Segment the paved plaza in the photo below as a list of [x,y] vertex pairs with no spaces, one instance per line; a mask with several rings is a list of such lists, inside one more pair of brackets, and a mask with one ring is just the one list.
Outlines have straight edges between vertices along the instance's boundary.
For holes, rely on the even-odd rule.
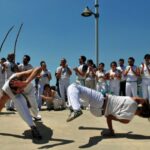
[[107,126],[104,117],[98,118],[91,115],[89,111],[85,110],[83,111],[83,115],[70,123],[66,123],[66,119],[68,115],[68,110],[60,111],[49,111],[45,110],[41,111],[42,118],[42,122],[38,122],[37,125],[43,137],[41,141],[32,140],[32,137],[29,128],[26,124],[20,117],[17,112],[14,114],[10,112],[6,112],[5,108],[0,115],[0,142],[1,150],[35,150],[40,149],[47,150],[45,149],[58,150],[75,150],[82,149],[99,150],[97,149],[104,150],[128,150],[126,149],[135,150],[149,150],[150,146],[150,122],[146,119],[135,117],[132,122],[127,125],[122,124],[118,122],[114,122],[113,124],[116,132],[116,136],[112,138],[105,138],[100,135],[101,131],[107,129]]

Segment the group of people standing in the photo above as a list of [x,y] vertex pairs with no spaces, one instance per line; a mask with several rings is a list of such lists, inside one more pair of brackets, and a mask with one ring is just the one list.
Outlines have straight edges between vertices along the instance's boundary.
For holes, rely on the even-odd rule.
[[[110,93],[115,95],[130,96],[135,96],[139,95],[138,91],[139,84],[141,87],[142,95],[140,95],[144,98],[150,98],[150,54],[145,54],[143,63],[139,66],[135,66],[135,60],[132,56],[128,58],[128,64],[126,67],[124,59],[119,59],[118,66],[116,61],[112,61],[110,64],[110,68],[107,72],[105,69],[105,64],[101,63],[96,67],[91,58],[87,60],[85,56],[80,56],[79,61],[79,66],[73,68],[69,67],[66,59],[64,57],[60,61],[60,65],[56,69],[55,75],[56,79],[56,85],[55,89],[57,93],[57,97],[65,102],[62,104],[65,108],[67,104],[67,88],[71,83],[70,78],[74,71],[76,78],[75,82],[81,85],[98,91],[104,93]],[[7,59],[1,57],[0,74],[1,78],[0,79],[0,85],[1,89],[7,79],[15,72],[19,72],[29,70],[34,67],[29,63],[31,59],[29,55],[24,55],[23,60],[21,64],[15,64],[15,58],[14,54],[8,54]],[[45,61],[41,61],[40,64],[42,71],[35,79],[35,94],[39,109],[41,109],[43,102],[41,94],[42,95],[44,91],[44,86],[48,84],[50,85],[50,81],[52,78],[51,72],[47,69],[47,65]],[[9,101],[6,105],[6,110],[14,110],[14,105],[12,101]],[[48,103],[47,106],[49,108],[51,107]]]
[[80,66],[75,68],[74,69],[76,73],[77,78],[76,82],[83,86],[91,88],[103,93],[110,93],[115,95],[130,96],[137,96],[138,94],[138,88],[139,84],[141,85],[143,98],[149,98],[150,100],[150,54],[146,54],[144,57],[144,61],[143,62],[140,66],[136,66],[135,64],[135,60],[133,57],[129,57],[128,60],[128,64],[126,67],[125,64],[124,59],[119,59],[118,66],[116,61],[112,61],[110,64],[110,70],[106,71],[104,67],[105,67],[105,63],[100,63],[97,68],[95,66],[92,60],[87,60],[87,64],[86,62],[86,58],[85,56],[81,56],[80,61]]

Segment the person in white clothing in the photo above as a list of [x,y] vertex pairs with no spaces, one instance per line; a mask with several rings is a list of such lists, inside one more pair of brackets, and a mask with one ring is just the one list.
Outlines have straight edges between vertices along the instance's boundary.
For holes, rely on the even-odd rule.
[[29,55],[24,55],[23,58],[23,63],[22,63],[18,65],[19,71],[24,71],[29,70],[33,68],[34,67],[30,64],[29,63],[31,59]]
[[5,58],[1,58],[0,61],[0,91],[5,82],[5,76],[6,78],[5,69],[4,62],[6,62],[6,59]]
[[44,86],[44,90],[42,95],[41,96],[44,101],[46,101],[47,109],[48,110],[53,110],[51,109],[57,110],[61,110],[65,109],[65,104],[64,104],[65,102],[58,94],[56,90],[56,88],[55,90],[53,86],[52,88],[49,84],[47,84]]
[[96,90],[100,92],[106,92],[107,90],[106,75],[105,76],[106,72],[104,69],[105,65],[104,63],[100,63],[98,67],[98,71],[97,69],[95,76],[96,74],[96,82],[97,80],[96,85]]
[[140,67],[140,71],[142,79],[142,94],[143,98],[146,98],[150,100],[150,54],[146,54],[144,57],[144,63],[142,63]]
[[[6,81],[5,79],[6,82],[12,74],[16,72],[15,68],[18,66],[15,64],[15,57],[14,53],[10,53],[9,55],[8,53],[7,60],[4,64],[5,70],[6,79],[5,77]],[[6,109],[9,111],[15,111],[15,107],[13,101],[11,100],[7,102],[6,105]]]
[[95,75],[96,71],[96,67],[95,64],[94,64],[92,59],[88,59],[90,60],[87,60],[87,64],[88,68],[86,73],[85,86],[90,88],[95,89],[96,87],[95,83],[96,85]]
[[62,99],[67,101],[67,89],[70,84],[70,77],[72,74],[72,72],[70,68],[67,63],[67,60],[64,58],[62,58],[60,62],[60,66],[58,68],[57,66],[56,73],[56,78],[58,79],[59,89],[60,95]]
[[120,70],[117,69],[117,64],[114,60],[113,63],[112,61],[110,65],[111,69],[108,73],[107,73],[109,81],[109,92],[115,95],[119,95],[120,88],[120,84],[121,74]]
[[[35,99],[34,90],[33,86],[31,82],[41,71],[41,67],[38,67],[31,70],[20,72],[13,74],[6,82],[2,88],[2,91],[0,99],[0,112],[4,106],[4,105],[8,100],[12,99],[12,100],[15,104],[17,110],[22,119],[31,127],[33,138],[40,139],[41,139],[41,136],[38,131],[35,124],[32,119],[32,117],[36,118],[40,121],[41,117],[38,110],[37,104]],[[31,115],[29,111],[29,109],[31,110],[32,114],[32,116]]]
[[[94,116],[98,117],[105,116],[109,130],[106,132],[102,132],[102,136],[103,135],[113,136],[115,133],[113,129],[112,122],[112,120],[119,121],[119,122],[127,124],[128,123],[133,119],[134,115],[138,115],[142,117],[149,118],[150,116],[150,108],[149,104],[147,100],[139,97],[117,96],[113,95],[105,95],[105,96],[100,92],[94,90],[80,85],[78,84],[71,84],[68,88],[68,97],[70,108],[70,112],[71,112],[67,120],[65,121],[69,122],[82,115],[82,112],[80,108],[80,98],[84,98],[90,105],[90,111]],[[139,104],[143,106],[138,106]]]
[[38,82],[38,97],[37,101],[39,109],[41,109],[42,105],[42,100],[40,95],[43,93],[43,89],[45,84],[49,84],[51,79],[52,79],[51,73],[47,68],[46,62],[45,61],[41,61],[40,63],[42,70],[39,76],[37,76]]
[[133,57],[129,57],[128,60],[128,64],[129,64],[126,68],[125,73],[124,71],[124,75],[126,78],[126,96],[137,96],[137,80],[140,75],[140,71],[138,67],[134,65],[135,59]]
[[80,66],[79,64],[79,66],[74,68],[73,70],[75,71],[76,77],[76,83],[80,84],[81,85],[85,86],[85,82],[87,69],[88,68],[86,62],[86,57],[84,56],[80,56],[79,61]]

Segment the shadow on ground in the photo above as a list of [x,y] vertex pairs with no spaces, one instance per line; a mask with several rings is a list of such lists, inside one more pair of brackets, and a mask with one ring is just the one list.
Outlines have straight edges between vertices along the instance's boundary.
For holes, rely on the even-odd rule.
[[[150,140],[150,136],[141,135],[137,134],[133,134],[132,132],[127,132],[129,133],[118,133],[114,135],[116,136],[110,137],[104,137],[100,135],[101,136],[98,136],[90,137],[88,143],[87,143],[83,145],[79,146],[79,148],[89,148],[96,145],[100,142],[105,139],[112,138],[124,138],[136,140]],[[98,130],[100,131],[109,130],[104,128],[99,128],[85,127],[81,126],[80,125],[79,130]]]
[[40,149],[46,149],[57,146],[67,144],[74,142],[75,141],[63,139],[56,139],[52,138],[53,132],[53,130],[45,125],[41,122],[37,122],[36,124],[42,136],[42,140],[40,140],[32,139],[32,135],[31,134],[31,130],[25,130],[23,134],[24,135],[19,135],[7,133],[0,133],[1,136],[10,136],[16,138],[20,138],[25,140],[27,139],[31,139],[33,140],[31,141],[35,144],[45,144],[50,142],[48,141],[55,141],[58,143],[45,145],[44,146],[37,148]]
[[11,111],[9,112],[0,112],[0,116],[3,115],[7,115],[5,116],[9,115],[17,114],[16,113]]

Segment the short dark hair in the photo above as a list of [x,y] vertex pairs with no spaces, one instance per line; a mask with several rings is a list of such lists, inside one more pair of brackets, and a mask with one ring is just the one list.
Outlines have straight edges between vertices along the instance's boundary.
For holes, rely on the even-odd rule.
[[110,65],[111,66],[114,64],[117,68],[117,62],[116,61],[112,61]]
[[46,64],[46,62],[45,61],[41,61],[40,64],[42,67],[42,64]]
[[118,60],[124,62],[124,60],[125,59],[121,58]]
[[84,63],[86,61],[86,57],[84,56],[80,56]]
[[102,62],[98,65],[102,65],[104,68],[105,64]]
[[31,59],[29,55],[24,55],[24,58],[25,56],[27,60],[30,61]]
[[131,60],[134,62],[135,62],[135,59],[133,57],[129,57],[128,60],[130,59]]
[[144,59],[150,58],[150,54],[145,54]]
[[1,61],[5,62],[6,60],[7,59],[3,57],[2,59],[1,57]]

